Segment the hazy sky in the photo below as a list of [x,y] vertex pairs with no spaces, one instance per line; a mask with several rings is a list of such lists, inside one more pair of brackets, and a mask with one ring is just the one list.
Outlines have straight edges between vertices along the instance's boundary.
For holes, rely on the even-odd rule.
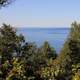
[[7,7],[0,9],[0,25],[2,25],[2,23],[7,23],[12,25],[16,27],[69,27],[72,21],[73,22],[75,20],[79,21],[80,19],[80,0],[17,0],[11,4]]

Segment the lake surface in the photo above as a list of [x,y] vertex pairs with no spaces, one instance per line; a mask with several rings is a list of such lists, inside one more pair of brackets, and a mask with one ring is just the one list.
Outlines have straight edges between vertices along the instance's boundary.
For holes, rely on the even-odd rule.
[[40,46],[46,41],[48,41],[51,46],[54,47],[57,52],[58,53],[59,53],[64,43],[68,36],[69,32],[70,29],[68,28],[18,28],[18,33],[22,33],[25,37],[26,41],[33,42],[35,42],[36,45]]

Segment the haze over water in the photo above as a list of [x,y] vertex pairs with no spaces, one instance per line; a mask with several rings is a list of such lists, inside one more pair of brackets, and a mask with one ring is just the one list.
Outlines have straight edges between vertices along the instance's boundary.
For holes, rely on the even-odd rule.
[[65,41],[66,40],[69,33],[69,28],[18,28],[18,33],[22,33],[25,37],[26,41],[32,42],[36,42],[34,43],[38,46],[40,46],[46,41],[48,41],[52,47],[54,47],[57,52],[58,53],[59,53]]

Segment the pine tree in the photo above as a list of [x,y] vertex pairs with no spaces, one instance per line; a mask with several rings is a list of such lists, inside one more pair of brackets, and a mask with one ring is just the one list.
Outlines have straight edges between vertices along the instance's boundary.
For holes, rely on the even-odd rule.
[[15,53],[16,55],[15,54],[15,58],[17,54],[18,56],[20,53],[20,48],[18,47],[22,47],[19,45],[22,45],[24,42],[24,37],[20,35],[21,36],[17,35],[16,30],[9,25],[3,24],[3,25],[0,29],[0,74],[1,72],[0,77],[1,75],[4,79],[5,78],[12,67],[12,60],[14,56]]
[[58,61],[57,65],[58,63],[60,67],[60,69],[63,69],[64,74],[63,76],[63,72],[61,76],[61,77],[65,77],[63,78],[67,79],[65,78],[70,79],[72,78],[72,65],[76,65],[76,64],[80,63],[80,24],[79,24],[75,22],[73,23],[72,23],[71,27],[72,25],[69,36],[65,43],[59,56],[57,60]]

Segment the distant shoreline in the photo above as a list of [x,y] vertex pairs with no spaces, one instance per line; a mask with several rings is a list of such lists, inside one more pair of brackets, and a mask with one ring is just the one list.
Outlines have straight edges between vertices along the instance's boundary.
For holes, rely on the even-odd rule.
[[16,27],[16,29],[22,28],[21,29],[25,28],[30,29],[70,29],[70,27]]

